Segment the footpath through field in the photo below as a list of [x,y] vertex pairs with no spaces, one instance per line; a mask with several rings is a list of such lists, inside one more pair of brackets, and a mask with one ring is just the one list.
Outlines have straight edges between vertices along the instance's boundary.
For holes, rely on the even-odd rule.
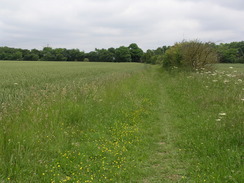
[[243,146],[244,134],[243,122],[244,120],[243,111],[244,91],[243,93],[244,69],[243,65],[224,65],[216,66],[216,70],[191,73],[174,70],[168,73],[154,72],[154,86],[157,86],[157,102],[154,107],[155,111],[153,114],[158,117],[150,120],[155,135],[154,141],[155,145],[151,153],[148,163],[145,167],[148,171],[148,177],[144,179],[144,182],[193,182],[221,182],[231,182],[235,183],[244,182],[244,178],[243,173],[244,169],[243,162],[243,154],[244,150]]
[[146,174],[143,180],[144,183],[149,183],[154,182],[158,183],[165,182],[176,182],[184,180],[184,176],[186,172],[187,167],[187,163],[181,159],[181,149],[177,148],[176,144],[176,140],[179,136],[174,124],[177,119],[174,113],[174,109],[172,106],[172,101],[169,96],[167,92],[167,82],[164,78],[164,75],[161,73],[160,68],[154,68],[151,74],[151,83],[155,83],[152,87],[157,87],[157,92],[154,94],[157,100],[153,107],[153,114],[151,115],[155,117],[148,121],[151,125],[151,129],[152,143],[154,144],[149,144],[151,151],[147,161],[143,163]]
[[242,73],[235,69],[236,65],[232,67],[233,73],[220,72],[216,71],[212,72],[187,73],[175,71],[170,72],[162,71],[162,67],[133,63],[115,63],[41,62],[0,62],[0,182],[47,182],[108,183],[113,182],[122,183],[133,182],[137,183],[198,182],[243,182],[243,120],[243,84],[244,78]]

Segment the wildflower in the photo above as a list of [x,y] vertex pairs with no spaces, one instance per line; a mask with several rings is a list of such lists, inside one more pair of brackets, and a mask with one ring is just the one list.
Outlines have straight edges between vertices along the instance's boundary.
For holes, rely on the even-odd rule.
[[228,80],[224,80],[224,83],[228,83],[230,81]]
[[244,98],[240,99],[243,101],[244,101]]
[[217,82],[219,80],[212,80],[213,82]]
[[216,121],[221,121],[221,119],[216,119]]
[[14,83],[14,85],[18,85],[18,83]]
[[225,113],[219,113],[220,116],[225,116],[227,114]]
[[242,82],[242,79],[238,79],[238,82]]
[[228,67],[231,69],[233,69],[233,67]]

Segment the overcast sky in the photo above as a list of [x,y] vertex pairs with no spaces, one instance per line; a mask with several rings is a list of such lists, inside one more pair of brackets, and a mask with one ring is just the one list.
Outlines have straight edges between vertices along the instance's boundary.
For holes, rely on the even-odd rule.
[[136,43],[145,50],[150,49],[155,49],[164,45],[170,45],[182,40],[198,39],[204,41],[212,41],[218,43],[223,42],[244,41],[244,0],[0,0],[0,46],[5,46],[30,49],[35,48],[40,49],[48,45],[54,48],[77,48],[86,52],[94,50],[96,48],[107,48],[112,47],[127,46],[131,43]]

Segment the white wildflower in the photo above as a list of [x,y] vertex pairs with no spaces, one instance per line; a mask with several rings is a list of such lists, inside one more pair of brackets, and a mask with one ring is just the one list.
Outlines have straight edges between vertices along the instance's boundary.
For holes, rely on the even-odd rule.
[[228,67],[231,69],[233,69],[233,67]]
[[217,82],[219,80],[212,80],[213,82]]
[[224,80],[224,83],[228,83],[230,81],[228,80]]
[[227,114],[225,113],[219,113],[220,116],[225,116]]
[[216,121],[221,121],[221,119],[216,119]]

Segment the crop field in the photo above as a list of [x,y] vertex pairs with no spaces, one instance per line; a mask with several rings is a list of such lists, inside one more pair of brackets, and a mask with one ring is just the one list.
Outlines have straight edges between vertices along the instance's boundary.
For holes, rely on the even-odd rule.
[[244,77],[244,68],[242,64],[224,64],[216,65],[216,69],[212,71],[199,71],[192,73],[180,72],[176,69],[169,72],[163,71],[162,67],[135,63],[35,62],[0,61],[0,182],[75,182],[79,183],[88,182],[142,182],[146,183],[153,182],[243,182],[243,167]]

